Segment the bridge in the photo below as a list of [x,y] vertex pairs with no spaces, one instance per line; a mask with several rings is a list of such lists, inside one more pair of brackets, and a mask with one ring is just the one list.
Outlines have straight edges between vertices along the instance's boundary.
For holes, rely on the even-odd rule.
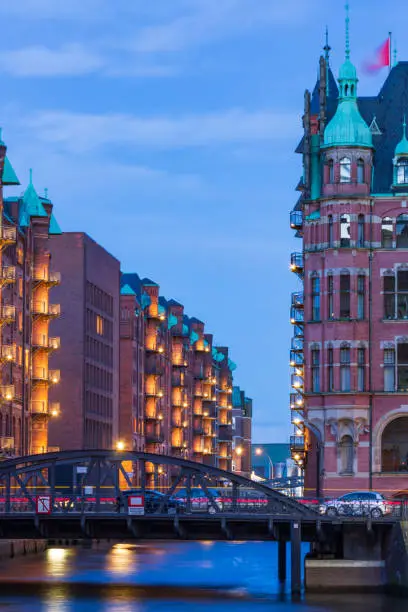
[[[398,519],[394,515],[373,520],[370,516],[335,517],[320,516],[317,511],[265,485],[223,470],[175,457],[130,451],[96,450],[76,450],[50,453],[9,459],[0,464],[0,538],[43,538],[61,542],[88,539],[116,539],[273,540],[279,543],[279,575],[282,580],[286,573],[286,544],[290,541],[292,591],[299,592],[301,581],[301,542],[311,542],[315,554],[341,557],[348,541],[358,539],[368,551],[385,539]],[[173,484],[152,498],[152,490],[147,485],[152,475],[156,478],[165,471]]]

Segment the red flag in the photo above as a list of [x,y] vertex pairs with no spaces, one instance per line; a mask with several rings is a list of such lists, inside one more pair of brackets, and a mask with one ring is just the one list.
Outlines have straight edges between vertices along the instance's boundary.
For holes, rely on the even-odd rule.
[[364,66],[364,70],[369,73],[373,73],[377,72],[386,66],[391,66],[391,41],[389,36],[386,41],[376,50],[375,57],[369,62],[365,62]]

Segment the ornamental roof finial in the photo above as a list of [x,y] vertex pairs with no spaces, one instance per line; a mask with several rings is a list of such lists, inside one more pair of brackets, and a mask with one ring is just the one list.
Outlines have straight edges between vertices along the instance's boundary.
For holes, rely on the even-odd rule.
[[325,59],[327,63],[329,63],[331,47],[329,44],[329,37],[328,28],[326,25],[325,40],[325,45],[323,49],[325,52]]
[[350,21],[349,12],[349,3],[347,2],[345,6],[346,14],[346,18],[345,22],[346,28],[345,52],[346,60],[349,60],[350,56],[350,46],[349,25]]
[[31,167],[29,170],[29,185],[32,185],[33,184],[32,180],[32,176],[33,172]]

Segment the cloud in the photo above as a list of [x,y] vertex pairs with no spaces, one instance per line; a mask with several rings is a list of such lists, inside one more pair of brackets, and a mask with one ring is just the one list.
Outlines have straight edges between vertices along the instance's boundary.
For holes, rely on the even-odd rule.
[[205,147],[244,142],[271,141],[295,137],[298,133],[298,115],[295,113],[264,110],[250,112],[242,109],[229,109],[218,113],[190,115],[179,117],[145,117],[128,114],[89,114],[64,111],[39,111],[25,117],[20,117],[20,127],[30,129],[38,140],[59,145],[63,149],[73,151],[88,151],[108,145],[117,144],[154,149],[181,149],[189,147]]
[[53,50],[41,45],[27,47],[12,51],[6,51],[0,52],[0,71],[16,76],[23,77],[38,77],[82,75],[88,74],[100,69],[103,65],[103,59],[97,54],[86,49],[82,45],[73,43],[62,46],[60,49]]

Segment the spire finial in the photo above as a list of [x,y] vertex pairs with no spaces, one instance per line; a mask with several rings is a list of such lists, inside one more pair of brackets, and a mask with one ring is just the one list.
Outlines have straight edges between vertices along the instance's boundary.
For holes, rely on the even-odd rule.
[[30,168],[29,171],[29,185],[32,185],[32,168]]
[[406,116],[404,113],[403,122],[403,136],[406,140]]
[[349,3],[347,2],[345,6],[346,14],[346,18],[345,22],[346,28],[345,52],[346,60],[349,60],[350,56],[350,47],[349,26],[350,21],[349,14]]
[[48,199],[48,188],[44,188],[44,195],[45,199]]
[[329,44],[329,37],[328,28],[326,25],[325,38],[325,45],[323,49],[325,52],[325,59],[328,64],[330,58],[330,54],[331,48]]
[[393,53],[393,56],[394,60],[393,64],[395,67],[398,63],[397,54],[397,46],[395,42]]

